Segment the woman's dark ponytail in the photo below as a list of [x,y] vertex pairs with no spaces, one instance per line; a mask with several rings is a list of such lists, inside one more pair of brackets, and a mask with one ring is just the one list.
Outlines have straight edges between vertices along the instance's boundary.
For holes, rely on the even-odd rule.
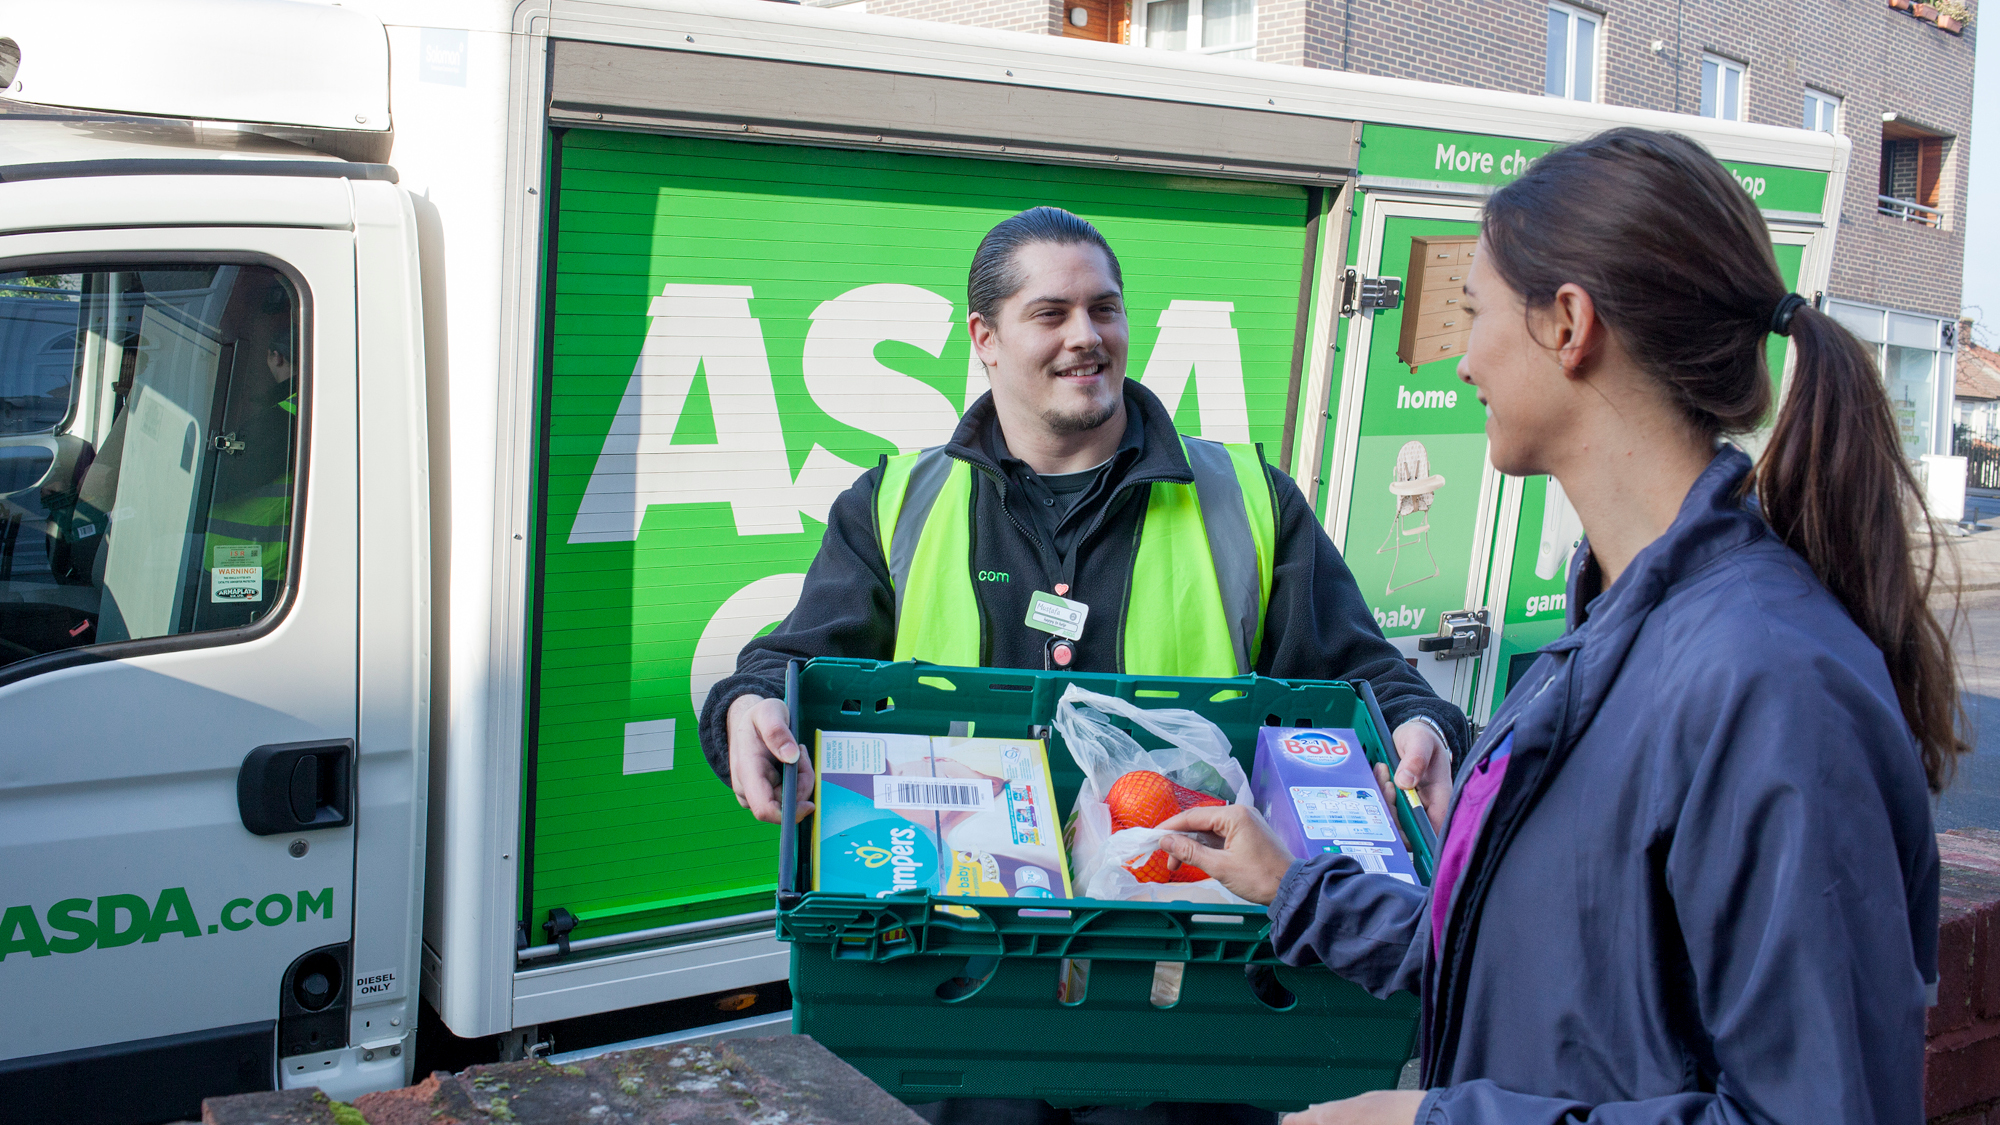
[[1970,749],[1961,736],[1956,665],[1947,634],[1929,608],[1939,548],[1871,352],[1839,324],[1789,293],[1779,274],[1764,218],[1725,168],[1697,144],[1674,134],[1622,127],[1552,152],[1490,198],[1482,231],[1493,266],[1531,309],[1546,308],[1564,283],[1581,285],[1632,358],[1666,387],[1694,431],[1708,437],[1753,431],[1768,416],[1773,392],[1764,347],[1772,331],[1788,331],[1797,349],[1793,375],[1768,445],[1747,484],[1779,537],[1802,557],[1882,654],[1934,792],[1949,782],[1956,757]]
[[1971,749],[1960,736],[1962,711],[1950,638],[1929,607],[1940,548],[1917,482],[1903,454],[1900,434],[1872,354],[1851,332],[1809,305],[1794,312],[1789,330],[1797,352],[1790,387],[1751,483],[1765,516],[1785,543],[1802,556],[1884,656],[1904,714],[1918,742],[1931,788],[1938,792],[1950,781],[1957,756]]

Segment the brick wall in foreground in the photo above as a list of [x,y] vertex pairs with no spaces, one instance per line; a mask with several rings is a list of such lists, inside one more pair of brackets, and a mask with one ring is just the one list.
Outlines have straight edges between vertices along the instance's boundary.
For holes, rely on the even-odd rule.
[[1967,828],[1938,836],[1942,865],[1939,1004],[1929,1014],[1925,1071],[1926,1115],[1934,1125],[2000,1125],[2000,831]]

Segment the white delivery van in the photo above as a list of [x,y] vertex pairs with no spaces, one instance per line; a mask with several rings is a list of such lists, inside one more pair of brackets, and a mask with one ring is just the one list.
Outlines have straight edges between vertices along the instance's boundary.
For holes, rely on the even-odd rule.
[[342,1098],[410,1078],[420,1006],[454,1035],[532,1049],[581,1019],[786,979],[787,951],[771,935],[775,831],[746,817],[702,762],[695,713],[740,647],[794,605],[833,498],[880,455],[940,442],[986,382],[963,333],[964,270],[981,233],[1020,208],[1056,203],[1097,222],[1124,259],[1133,367],[1191,433],[1257,443],[1306,487],[1388,636],[1476,721],[1490,713],[1517,666],[1560,630],[1563,568],[1579,530],[1557,488],[1492,472],[1477,402],[1454,378],[1465,333],[1453,310],[1481,198],[1554,146],[1623,122],[1687,131],[1723,159],[1767,214],[1787,274],[1809,295],[1824,284],[1847,142],[1823,134],[740,0],[183,0],[69,0],[0,3],[0,10],[0,581],[0,1107],[59,1104],[68,1121],[172,1120],[212,1093],[312,1083]]

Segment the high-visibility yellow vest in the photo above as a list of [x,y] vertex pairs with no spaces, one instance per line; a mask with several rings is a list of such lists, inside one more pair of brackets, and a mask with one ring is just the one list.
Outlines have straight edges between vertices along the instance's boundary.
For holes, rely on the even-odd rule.
[[[217,548],[254,544],[261,547],[261,563],[266,581],[283,581],[285,575],[286,549],[290,536],[290,506],[293,489],[293,474],[286,472],[247,495],[212,505],[207,518],[202,567],[209,570],[217,566]],[[296,391],[275,405],[288,415],[297,416],[297,396]]]
[[[1182,437],[1194,483],[1152,482],[1134,556],[1130,602],[1144,611],[1125,614],[1120,650],[1125,673],[1220,678],[1250,673],[1260,650],[1276,545],[1274,495],[1257,447]],[[950,457],[941,446],[888,459],[877,494],[877,525],[895,589],[896,618],[895,659],[977,667],[982,655],[982,627],[971,564],[973,467]]]
[[247,496],[212,505],[206,524],[203,569],[217,566],[217,548],[253,544],[261,546],[261,563],[266,581],[282,581],[285,574],[285,553],[290,534],[289,511],[293,487],[292,474],[286,473]]

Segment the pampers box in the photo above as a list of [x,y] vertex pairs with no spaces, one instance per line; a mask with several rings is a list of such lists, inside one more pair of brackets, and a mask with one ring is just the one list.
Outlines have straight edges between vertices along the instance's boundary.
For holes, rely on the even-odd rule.
[[813,838],[814,889],[881,896],[918,888],[945,895],[997,897],[1070,897],[1070,882],[1044,744],[1035,740],[969,738],[820,731],[817,738],[817,829]]
[[1419,880],[1354,731],[1347,729],[1304,729],[1267,727],[1260,729],[1251,780],[1254,804],[1296,857],[1307,858],[1324,853],[1342,853],[1356,858],[1365,871],[1385,873],[1413,884]]

